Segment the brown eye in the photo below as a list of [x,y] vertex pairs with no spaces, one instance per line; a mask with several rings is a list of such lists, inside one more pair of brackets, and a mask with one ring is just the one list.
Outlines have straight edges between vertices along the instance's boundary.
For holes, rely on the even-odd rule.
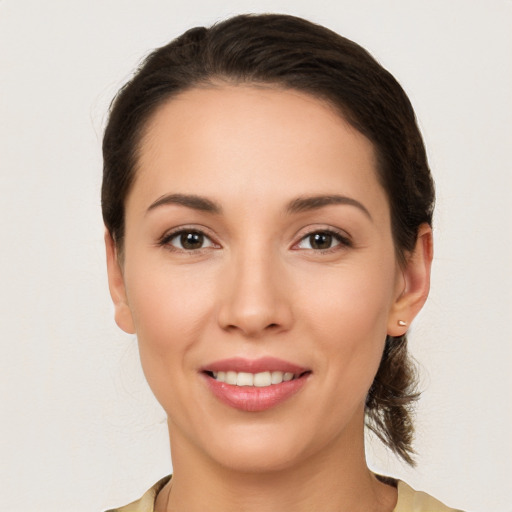
[[177,249],[183,251],[192,251],[212,247],[215,245],[210,238],[200,231],[188,230],[178,231],[163,239],[162,244],[170,246],[174,249]]
[[336,248],[337,247],[351,247],[352,245],[350,239],[336,232],[325,230],[327,231],[320,231],[312,232],[302,238],[296,246],[299,249],[303,249],[317,251],[324,251]]
[[200,233],[196,232],[191,232],[187,233],[182,233],[180,236],[180,241],[182,249],[191,250],[198,249],[202,247],[204,242],[204,235]]
[[334,238],[332,234],[328,233],[318,232],[320,233],[315,233],[309,236],[309,243],[312,249],[319,250],[323,250],[331,248]]

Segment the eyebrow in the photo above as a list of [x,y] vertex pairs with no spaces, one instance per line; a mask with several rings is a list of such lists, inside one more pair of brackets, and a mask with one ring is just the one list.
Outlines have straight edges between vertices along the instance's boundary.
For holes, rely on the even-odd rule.
[[305,211],[316,210],[331,205],[347,205],[356,207],[364,213],[369,219],[373,221],[371,214],[363,204],[352,198],[341,195],[315,195],[317,196],[300,197],[290,202],[287,207],[288,213],[297,213]]
[[[367,208],[360,202],[352,198],[341,195],[314,195],[316,196],[300,197],[293,200],[287,205],[286,211],[290,214],[298,213],[306,211],[316,210],[331,205],[346,205],[353,206],[359,209],[371,220],[373,220]],[[147,213],[161,206],[168,205],[181,205],[189,208],[214,214],[218,214],[222,213],[222,208],[215,202],[207,198],[195,195],[181,194],[176,193],[163,195],[152,203],[148,208],[146,212]]]
[[209,199],[197,195],[179,194],[167,194],[162,196],[152,203],[147,209],[146,214],[152,210],[164,205],[180,205],[197,210],[216,214],[220,214],[222,210],[218,204]]

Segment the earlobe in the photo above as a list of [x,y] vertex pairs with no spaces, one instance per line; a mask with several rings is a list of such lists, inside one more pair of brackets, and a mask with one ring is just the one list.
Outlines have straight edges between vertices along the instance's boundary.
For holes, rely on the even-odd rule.
[[433,257],[433,247],[432,228],[427,224],[423,224],[419,227],[417,239],[413,252],[408,254],[405,265],[402,269],[402,275],[401,284],[403,288],[396,298],[388,320],[388,335],[397,337],[396,336],[404,335],[412,321],[422,308],[428,296],[430,285],[431,266]]
[[108,281],[110,293],[115,309],[115,321],[120,328],[127,333],[131,334],[135,334],[134,324],[132,314],[127,299],[123,273],[121,264],[117,248],[108,230],[106,228],[104,238],[105,242],[107,266]]

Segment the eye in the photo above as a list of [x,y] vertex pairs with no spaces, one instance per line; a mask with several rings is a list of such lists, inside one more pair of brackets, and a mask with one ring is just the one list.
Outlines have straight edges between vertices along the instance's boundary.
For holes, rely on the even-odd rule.
[[161,245],[171,246],[174,249],[185,251],[193,251],[216,246],[210,238],[200,231],[194,230],[180,230],[180,231],[172,233],[164,237],[161,241]]
[[302,238],[296,246],[296,248],[319,251],[325,251],[341,245],[347,246],[351,245],[350,241],[345,237],[337,233],[326,230],[321,231],[317,231],[309,234]]

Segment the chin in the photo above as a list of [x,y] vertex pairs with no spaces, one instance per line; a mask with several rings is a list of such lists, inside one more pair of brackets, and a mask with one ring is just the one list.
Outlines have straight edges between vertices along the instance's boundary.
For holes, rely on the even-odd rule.
[[265,424],[255,425],[232,425],[223,429],[223,432],[212,432],[209,440],[204,439],[202,443],[210,459],[220,466],[228,470],[240,473],[270,473],[285,470],[299,465],[308,459],[309,455],[320,449],[317,437],[308,435],[309,430],[302,425],[297,430],[297,424],[291,425],[270,422]]
[[289,469],[291,467],[296,466],[300,458],[297,450],[292,447],[278,446],[274,443],[269,443],[259,442],[258,444],[252,443],[245,444],[241,443],[233,443],[230,450],[222,450],[222,453],[210,454],[215,456],[216,462],[226,469],[232,471],[242,474],[246,473],[258,474],[271,473]]

